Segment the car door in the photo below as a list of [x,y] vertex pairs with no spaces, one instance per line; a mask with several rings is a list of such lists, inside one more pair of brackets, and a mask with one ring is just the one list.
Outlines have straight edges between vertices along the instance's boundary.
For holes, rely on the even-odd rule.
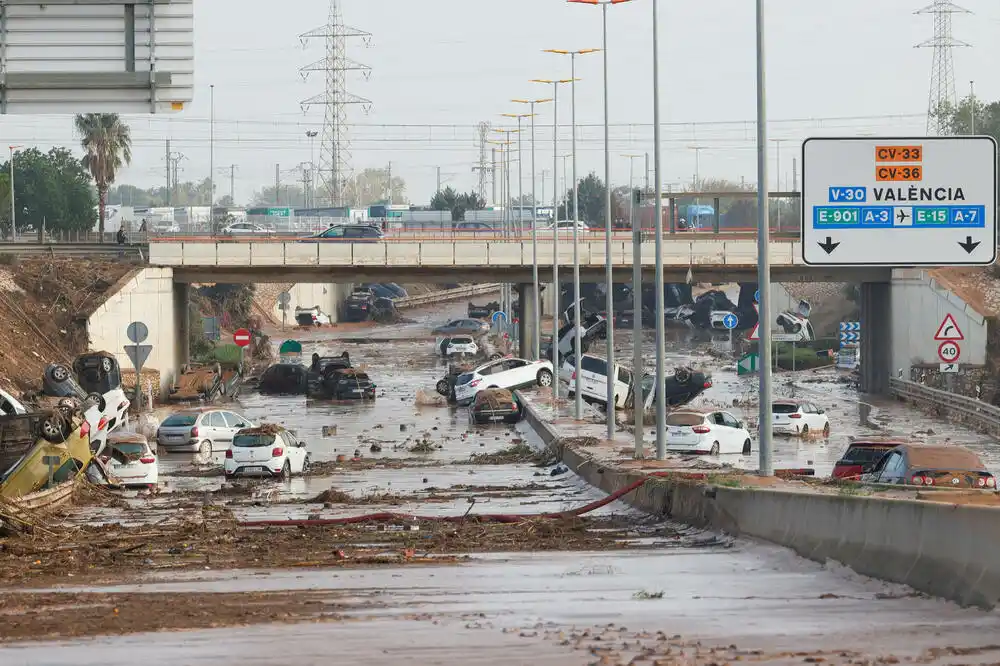
[[319,236],[319,238],[330,240],[344,240],[345,231],[344,227],[330,227]]
[[364,242],[364,236],[363,229],[358,226],[345,226],[344,236],[345,240],[352,242]]
[[617,366],[617,380],[615,386],[615,395],[616,405],[624,405],[624,402],[629,393],[633,380],[633,375],[631,371],[621,366]]
[[815,403],[808,403],[809,413],[810,430],[814,432],[822,432],[828,422],[827,418],[821,409]]
[[740,421],[733,415],[727,412],[722,412],[726,442],[720,442],[720,448],[722,452],[729,453],[742,453],[743,449],[743,445],[746,438],[741,426]]
[[608,376],[608,365],[606,360],[591,356],[583,356],[581,363],[582,370],[581,375],[583,386],[583,394],[602,401],[606,400]]
[[504,388],[521,388],[533,384],[535,380],[534,376],[530,374],[530,368],[527,362],[522,359],[512,358],[514,359],[508,359],[504,362],[505,384]]
[[208,427],[210,434],[208,438],[212,441],[214,450],[231,446],[232,441],[232,437],[229,432],[229,428],[221,412],[217,411],[213,411],[208,414],[204,420]]
[[282,431],[281,435],[284,441],[287,455],[292,473],[302,473],[304,469],[306,450],[304,445],[298,441],[296,437],[287,431]]

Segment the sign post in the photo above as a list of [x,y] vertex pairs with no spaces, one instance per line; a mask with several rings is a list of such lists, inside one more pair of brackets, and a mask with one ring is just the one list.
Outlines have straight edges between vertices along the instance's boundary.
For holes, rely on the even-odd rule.
[[288,307],[291,301],[291,294],[286,291],[280,293],[278,299],[279,307],[282,312],[282,330],[284,333],[286,326],[286,320]]
[[250,344],[252,336],[250,331],[244,327],[234,332],[233,337],[234,344],[240,348],[240,364],[242,369],[245,358],[245,350]]
[[150,355],[153,347],[147,344],[142,344],[148,337],[148,327],[143,321],[134,321],[127,326],[126,335],[133,345],[126,345],[124,349],[136,372],[136,381],[134,389],[134,403],[138,412],[142,411],[141,374],[142,367]]
[[993,138],[981,136],[905,138],[809,138],[803,143],[802,254],[805,263],[812,266],[987,266],[997,260],[997,144]]

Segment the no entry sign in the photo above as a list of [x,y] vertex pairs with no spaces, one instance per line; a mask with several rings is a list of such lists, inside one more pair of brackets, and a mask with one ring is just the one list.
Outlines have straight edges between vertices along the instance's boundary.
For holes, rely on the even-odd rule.
[[251,339],[251,335],[250,331],[244,328],[241,328],[234,332],[233,339],[235,344],[240,347],[247,347],[250,343]]

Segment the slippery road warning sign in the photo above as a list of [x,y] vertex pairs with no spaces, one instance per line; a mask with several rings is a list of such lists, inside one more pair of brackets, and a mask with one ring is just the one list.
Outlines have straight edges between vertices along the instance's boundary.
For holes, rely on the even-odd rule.
[[941,323],[934,337],[934,341],[960,341],[964,340],[964,336],[953,316],[949,313]]

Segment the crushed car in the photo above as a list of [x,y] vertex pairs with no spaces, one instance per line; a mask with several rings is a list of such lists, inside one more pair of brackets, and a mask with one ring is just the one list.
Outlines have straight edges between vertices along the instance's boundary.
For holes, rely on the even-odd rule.
[[172,402],[213,402],[217,400],[235,398],[242,385],[242,370],[238,365],[218,362],[206,364],[186,364],[181,367],[181,373],[169,391],[167,398]]
[[307,371],[307,382],[306,393],[310,396],[320,396],[322,393],[322,386],[326,375],[334,369],[341,368],[350,368],[352,365],[349,353],[345,351],[341,355],[332,357],[322,357],[315,352],[312,356],[311,363]]
[[458,378],[464,374],[471,372],[475,368],[475,364],[468,364],[450,365],[445,376],[437,382],[435,388],[437,393],[447,398],[452,403],[457,401],[455,393],[455,389]]
[[[666,377],[664,384],[666,405],[670,408],[677,408],[688,404],[708,390],[713,384],[711,374],[703,371],[688,367],[679,367]],[[645,374],[642,379],[642,395],[645,411],[652,409],[656,399],[655,384],[655,374]],[[629,387],[628,395],[625,401],[625,409],[635,409],[635,386],[633,380]]]
[[319,306],[310,307],[296,307],[295,312],[295,320],[297,325],[301,327],[314,327],[327,326],[331,325],[331,318],[321,310]]
[[521,420],[523,413],[514,393],[506,389],[487,389],[478,392],[469,408],[470,421],[475,424],[483,425],[498,423],[514,424]]
[[279,363],[270,366],[260,376],[257,387],[260,393],[265,394],[294,395],[301,395],[307,393],[309,369],[300,363]]
[[329,372],[325,373],[321,385],[321,397],[336,400],[374,400],[376,396],[376,386],[364,370],[357,368],[351,367],[347,368],[329,368]]
[[492,302],[480,305],[469,302],[467,309],[467,316],[471,319],[490,319],[495,312],[500,311],[500,304],[497,300]]
[[[92,460],[93,454],[91,447],[89,422],[76,411],[67,420],[54,411],[44,415],[36,427],[42,434],[37,439],[30,435],[31,443],[27,450],[0,478],[0,498],[11,499],[24,496],[59,484],[72,479],[85,472]],[[2,417],[7,418],[25,418],[21,417]]]
[[131,487],[156,488],[158,481],[158,465],[157,456],[146,437],[138,433],[116,432],[109,437],[107,446],[99,458],[107,467],[109,474],[108,484],[129,488]]

